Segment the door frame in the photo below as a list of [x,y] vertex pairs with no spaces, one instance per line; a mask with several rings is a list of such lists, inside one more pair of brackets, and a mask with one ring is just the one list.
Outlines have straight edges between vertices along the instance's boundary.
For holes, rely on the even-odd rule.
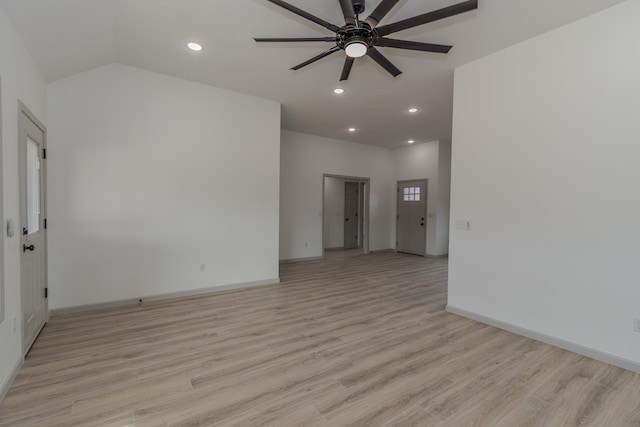
[[[5,227],[4,216],[4,185],[2,161],[4,150],[2,135],[2,76],[0,76],[0,223]],[[0,324],[4,323],[6,302],[4,298],[4,243],[0,245]],[[7,231],[6,237],[9,237]],[[0,391],[1,396],[2,391]]]
[[[4,212],[3,171],[3,154],[4,150],[3,145],[3,133],[2,86],[2,76],[0,76],[0,222],[5,228]],[[0,324],[2,324],[5,319],[5,307],[6,305],[4,287],[5,266],[4,257],[4,243],[0,245]],[[4,235],[9,238],[8,233]]]
[[[21,116],[23,114],[37,126],[43,133],[43,137],[42,148],[46,150],[47,144],[47,134],[46,127],[24,103],[18,100],[18,151],[20,154],[21,136]],[[21,313],[21,328],[22,332],[21,336],[23,357],[26,355],[37,338],[37,333],[32,342],[28,343],[25,336],[24,311],[23,282],[21,277],[20,283]],[[41,192],[44,194],[42,206],[40,206],[41,214],[41,218],[47,219],[47,203],[48,199],[47,184],[47,161],[41,161],[41,166],[40,173],[42,178],[41,187]],[[19,186],[19,195],[20,203],[19,212],[20,218],[18,222],[20,225],[15,229],[20,230],[25,226],[22,222],[24,216],[22,199],[23,195],[22,180],[24,166],[20,158],[18,166]],[[48,290],[48,234],[47,227],[43,227],[44,253],[44,285]],[[48,298],[45,298],[45,321],[43,327],[47,323],[49,319]],[[24,252],[20,249],[20,262],[22,267],[22,259]],[[22,240],[22,231],[17,234]],[[42,160],[46,160],[43,156]]]
[[399,188],[402,183],[417,182],[424,182],[425,188],[425,193],[424,216],[425,220],[424,235],[425,238],[424,253],[421,255],[427,257],[428,235],[429,222],[428,209],[429,204],[428,195],[429,197],[428,184],[429,182],[427,178],[419,178],[417,179],[412,179],[400,180],[396,181],[396,218],[395,239],[396,243],[393,250],[397,253],[398,241],[399,215],[399,199],[400,197]]
[[369,239],[370,205],[370,178],[330,174],[325,173],[322,177],[322,207],[321,236],[322,258],[324,258],[324,233],[325,195],[325,178],[332,178],[339,179],[350,182],[355,182],[364,184],[365,190],[364,195],[363,218],[363,231],[362,248],[363,254],[369,254],[369,245],[370,237]]

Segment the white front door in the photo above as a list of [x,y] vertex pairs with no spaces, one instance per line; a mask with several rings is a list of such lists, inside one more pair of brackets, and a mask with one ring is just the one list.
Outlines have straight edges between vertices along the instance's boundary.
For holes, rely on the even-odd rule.
[[424,179],[415,181],[406,181],[398,183],[397,201],[397,241],[396,250],[399,252],[421,255],[426,255],[426,246],[427,194],[427,183]]
[[24,109],[20,114],[19,154],[21,235],[21,289],[23,337],[23,350],[25,354],[32,345],[48,319],[47,288],[47,279],[46,275],[47,265],[46,230],[45,164],[44,160],[45,146],[45,129],[29,114]]

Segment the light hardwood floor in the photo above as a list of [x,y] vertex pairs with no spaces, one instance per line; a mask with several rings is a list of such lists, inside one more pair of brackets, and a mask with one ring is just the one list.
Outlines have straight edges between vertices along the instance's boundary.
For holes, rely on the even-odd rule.
[[282,284],[52,318],[32,350],[0,410],[0,426],[160,426],[164,425],[215,426],[525,426],[640,426],[640,377],[636,374],[445,312],[447,261],[390,253],[347,256],[328,252],[326,260],[287,264],[281,266]]

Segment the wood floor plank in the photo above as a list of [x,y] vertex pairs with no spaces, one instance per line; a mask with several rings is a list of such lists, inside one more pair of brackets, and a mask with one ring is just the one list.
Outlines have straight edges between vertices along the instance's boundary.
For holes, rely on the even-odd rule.
[[524,398],[517,406],[503,416],[495,425],[497,427],[546,427],[555,424],[554,420],[560,412],[548,403],[536,398],[530,396]]
[[563,366],[554,377],[543,383],[533,394],[537,397],[558,407],[566,408],[576,402],[575,396],[581,396],[592,380],[597,373],[599,368],[602,368],[604,364],[577,354],[573,354],[570,361]]
[[616,401],[610,406],[610,414],[608,420],[609,425],[614,426],[640,426],[640,374],[635,374],[634,378],[621,388],[615,397]]
[[280,284],[79,313],[52,318],[36,342],[0,408],[0,426],[303,426],[307,427],[362,426],[572,426],[577,425],[640,426],[640,375],[445,312],[447,293],[447,260],[390,253],[363,255],[355,251],[332,251],[322,260],[281,265]]

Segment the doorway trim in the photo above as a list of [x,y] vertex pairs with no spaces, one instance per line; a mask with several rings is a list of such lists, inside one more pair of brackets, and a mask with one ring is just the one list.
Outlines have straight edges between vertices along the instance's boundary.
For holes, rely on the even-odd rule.
[[362,183],[365,185],[364,216],[363,223],[364,233],[362,244],[362,248],[363,254],[369,254],[369,245],[370,239],[369,237],[370,229],[369,225],[370,221],[370,178],[366,177],[359,177],[342,175],[330,174],[325,173],[322,177],[322,207],[321,236],[322,258],[324,258],[325,247],[324,236],[325,195],[325,178],[332,178],[341,179],[345,181]]
[[[2,79],[0,75],[0,222],[4,228],[5,227],[4,212],[4,206],[3,202],[4,198],[3,187],[3,166],[2,168],[3,160],[3,129],[2,122],[3,124],[2,103]],[[4,284],[5,267],[4,258],[4,243],[0,247],[0,324],[2,324],[5,319],[5,309],[6,303],[5,299]],[[2,395],[2,391],[0,388],[0,398]]]
[[[41,207],[42,216],[45,220],[44,233],[44,287],[48,290],[48,231],[46,226],[47,210],[47,167],[46,156],[43,156],[41,166],[42,185],[41,190],[44,194],[43,203]],[[48,297],[45,297],[45,314],[44,325],[35,336],[32,342],[27,344],[25,334],[26,329],[24,313],[23,279],[21,276],[20,282],[21,326],[22,332],[21,336],[22,346],[22,356],[26,356],[49,319]],[[47,134],[46,127],[22,101],[18,100],[18,145],[20,148],[21,127],[22,113],[43,133],[42,149],[46,150],[47,144]],[[16,227],[21,230],[23,225],[22,222],[23,216],[22,195],[21,193],[20,198],[20,227]],[[19,176],[22,180],[22,171],[23,165],[19,163]],[[22,272],[22,250],[20,253],[21,270]],[[24,191],[21,187],[20,191]]]

